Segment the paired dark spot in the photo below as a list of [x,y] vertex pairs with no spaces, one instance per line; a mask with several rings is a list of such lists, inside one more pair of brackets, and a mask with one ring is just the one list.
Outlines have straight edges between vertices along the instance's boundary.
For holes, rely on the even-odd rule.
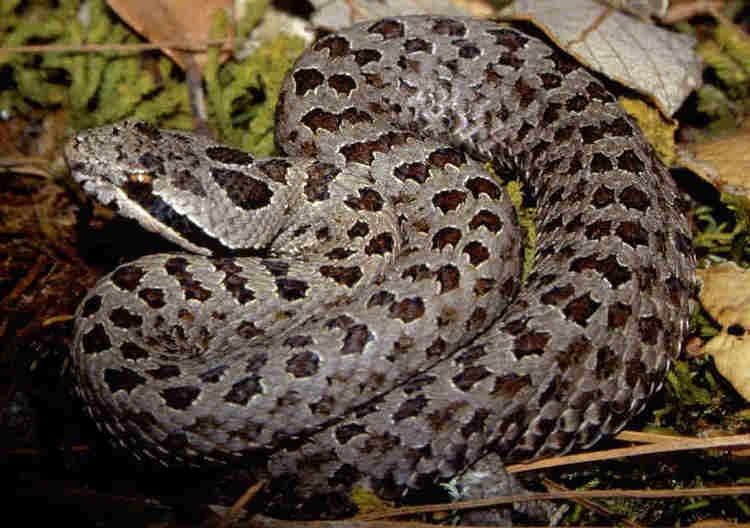
[[290,267],[289,263],[283,260],[275,259],[262,259],[260,263],[272,276],[277,277],[285,277],[288,273]]
[[419,52],[432,53],[432,47],[430,43],[422,39],[418,38],[412,38],[414,39],[409,39],[404,43],[404,48],[407,53],[412,53]]
[[267,183],[252,177],[245,173],[229,169],[214,167],[211,170],[211,174],[217,183],[227,194],[227,195],[233,203],[243,209],[250,210],[254,210],[262,208],[268,205],[273,194]]
[[411,266],[404,271],[401,276],[403,278],[410,278],[414,282],[431,278],[432,277],[432,273],[430,269],[426,264],[420,264]]
[[531,385],[531,377],[527,374],[521,375],[514,373],[508,373],[496,377],[494,385],[491,394],[494,396],[498,396],[505,400],[511,400],[522,390]]
[[326,265],[320,267],[319,270],[322,276],[330,278],[336,282],[351,288],[360,280],[363,275],[361,269],[357,266],[347,267]]
[[255,299],[255,293],[246,287],[247,279],[238,274],[243,270],[233,260],[226,258],[213,261],[217,269],[225,273],[225,278],[221,281],[224,288],[229,291],[238,302],[243,305]]
[[479,297],[483,296],[491,291],[496,285],[497,281],[492,278],[480,278],[476,280],[473,290],[474,294]]
[[197,375],[200,380],[205,383],[218,383],[221,379],[224,373],[229,367],[225,365],[220,365],[213,367]]
[[607,220],[600,220],[586,226],[585,230],[585,234],[587,238],[591,240],[595,239],[599,239],[603,237],[611,234],[611,221]]
[[594,256],[579,257],[572,261],[569,268],[572,271],[580,273],[588,269],[596,270],[608,280],[614,289],[618,288],[622,284],[627,282],[631,279],[632,275],[631,271],[626,267],[621,265],[613,254],[597,260]]
[[545,89],[551,89],[556,88],[560,86],[562,82],[562,78],[558,75],[551,73],[547,72],[545,73],[541,73],[539,76]]
[[566,101],[565,105],[567,110],[570,112],[580,112],[586,108],[589,102],[588,98],[580,94],[577,94]]
[[452,42],[453,45],[459,48],[459,57],[466,59],[473,59],[481,55],[481,50],[473,42],[462,39],[457,39]]
[[557,360],[559,366],[562,371],[566,371],[571,367],[583,363],[591,351],[591,344],[588,338],[582,334],[573,339],[567,347],[558,355]]
[[198,387],[188,386],[182,386],[178,387],[172,387],[165,389],[160,393],[169,407],[179,410],[183,410],[190,406],[199,395],[201,391]]

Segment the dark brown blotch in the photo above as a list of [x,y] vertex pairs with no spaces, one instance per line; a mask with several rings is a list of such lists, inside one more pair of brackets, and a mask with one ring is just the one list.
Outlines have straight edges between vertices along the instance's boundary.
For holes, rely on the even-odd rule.
[[206,149],[205,154],[211,159],[218,162],[228,164],[247,165],[253,162],[253,157],[248,153],[234,148],[223,146],[211,146]]
[[263,390],[260,382],[261,376],[254,374],[236,382],[224,397],[224,401],[240,405],[246,405],[251,398],[257,394],[262,394]]
[[589,293],[587,293],[574,299],[567,304],[563,310],[567,318],[572,320],[581,326],[585,328],[588,324],[588,320],[597,310],[601,303],[594,301],[591,297]]
[[138,286],[142,278],[147,273],[140,267],[132,264],[119,267],[112,275],[112,282],[120,289],[133,292]]
[[251,321],[244,321],[237,327],[237,334],[241,337],[245,339],[251,339],[265,334],[265,331],[261,328],[256,327],[255,323]]
[[468,255],[471,263],[474,267],[478,266],[489,258],[489,251],[481,242],[477,241],[472,241],[467,244],[464,248],[463,253]]
[[437,149],[428,156],[428,163],[432,166],[443,169],[445,165],[450,164],[458,168],[459,168],[466,163],[466,156],[463,151],[455,148],[448,147]]
[[478,198],[482,192],[494,200],[500,199],[502,192],[498,185],[486,178],[477,177],[468,181],[466,185],[472,193],[474,198]]
[[321,275],[329,278],[340,284],[351,288],[362,278],[363,274],[361,270],[358,266],[347,267],[339,266],[324,265],[319,268]]
[[436,276],[441,287],[439,293],[442,294],[454,290],[459,286],[460,280],[460,271],[456,266],[449,264],[441,266],[437,271]]
[[163,290],[158,288],[144,288],[138,291],[138,295],[150,308],[155,309],[159,309],[166,305],[165,294]]
[[371,26],[366,30],[370,33],[376,33],[382,35],[383,39],[387,40],[390,39],[404,37],[404,27],[402,23],[396,19],[387,18],[382,20],[381,20]]
[[616,230],[616,234],[626,243],[635,249],[640,245],[647,246],[649,240],[648,233],[638,222],[630,221],[622,221]]
[[353,354],[361,354],[364,350],[365,345],[373,339],[373,335],[365,324],[357,324],[352,326],[347,330],[347,334],[345,335],[342,347],[340,351],[342,355]]
[[292,301],[304,298],[309,287],[309,285],[304,281],[284,278],[275,280],[278,293],[284,299],[288,301]]
[[124,390],[125,392],[129,393],[137,387],[143,385],[147,380],[135,371],[126,367],[118,369],[106,368],[104,372],[104,380],[108,387],[110,392],[114,393],[120,390]]
[[458,374],[452,378],[454,385],[459,389],[465,392],[470,390],[475,384],[488,377],[491,373],[488,369],[483,366],[469,366],[464,369]]
[[404,298],[401,302],[393,302],[389,308],[389,314],[391,318],[397,318],[402,320],[403,322],[408,323],[422,317],[425,312],[425,308],[424,301],[419,297]]
[[257,168],[268,178],[276,182],[283,184],[287,183],[286,177],[287,171],[292,165],[286,160],[278,158],[273,158],[261,162],[257,164]]
[[439,208],[444,213],[457,209],[460,205],[464,203],[466,199],[466,193],[458,190],[448,190],[446,191],[442,191],[434,195],[432,201],[434,206]]
[[393,422],[398,422],[407,418],[412,417],[419,416],[423,410],[428,404],[428,399],[423,395],[421,394],[415,397],[406,400],[399,406],[398,410],[392,415]]
[[359,189],[359,197],[350,196],[343,202],[349,207],[354,210],[362,210],[374,212],[381,211],[384,204],[382,196],[376,191],[370,188],[366,188],[362,189]]
[[617,302],[608,307],[608,326],[610,329],[623,328],[627,322],[632,313],[632,308],[628,305],[621,302]]
[[651,204],[650,200],[645,192],[638,188],[632,185],[630,185],[621,191],[619,198],[620,203],[631,209],[635,209],[642,212],[646,210]]
[[130,341],[125,341],[120,346],[120,350],[124,359],[135,361],[148,358],[149,356],[148,352],[144,349],[138,345]]
[[407,163],[399,166],[393,171],[396,177],[403,181],[410,179],[420,184],[424,184],[429,176],[429,172],[427,166],[422,163],[414,162],[416,163]]
[[301,119],[301,122],[309,128],[314,134],[319,129],[324,129],[333,132],[339,129],[340,119],[337,115],[318,108],[316,108],[306,113]]
[[374,236],[366,246],[365,249],[366,254],[371,255],[375,254],[384,255],[387,253],[392,252],[394,245],[394,239],[392,233],[385,232]]
[[353,78],[346,74],[336,74],[328,77],[328,85],[338,93],[347,96],[356,88],[356,84]]
[[89,354],[94,354],[99,353],[111,348],[111,342],[103,326],[98,322],[92,329],[85,333],[82,339],[82,345],[84,353]]
[[133,313],[123,307],[119,307],[112,310],[109,315],[110,321],[117,327],[126,329],[140,327],[144,319],[140,315]]
[[299,96],[304,96],[308,91],[313,90],[322,84],[324,80],[324,76],[319,70],[312,68],[305,68],[294,71],[293,78],[295,82],[295,93]]
[[306,350],[293,355],[286,363],[286,372],[287,372],[297,378],[309,377],[315,374],[318,370],[320,360],[317,354]]
[[211,169],[211,175],[217,183],[227,194],[227,195],[233,203],[243,209],[250,210],[254,210],[262,208],[268,205],[273,194],[267,183],[252,177],[245,173],[229,169],[215,167]]
[[82,317],[89,317],[94,314],[98,312],[101,307],[102,301],[102,297],[97,294],[91,296],[84,302],[81,313]]
[[316,51],[328,50],[330,58],[338,58],[346,56],[350,53],[350,42],[343,37],[337,35],[335,36],[329,36],[322,39],[313,45],[313,49]]
[[433,236],[432,247],[434,249],[442,249],[448,245],[456,247],[461,238],[462,235],[459,229],[452,227],[443,227]]

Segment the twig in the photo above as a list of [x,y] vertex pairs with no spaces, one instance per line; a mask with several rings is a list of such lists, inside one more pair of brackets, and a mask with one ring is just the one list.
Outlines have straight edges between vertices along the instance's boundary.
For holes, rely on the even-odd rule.
[[507,470],[511,473],[515,473],[591,462],[623,457],[637,456],[667,452],[717,448],[750,447],[750,434],[744,435],[734,435],[701,439],[683,437],[672,440],[667,440],[656,443],[630,447],[605,450],[555,457],[524,464],[516,464],[508,466]]
[[520,494],[501,497],[420,506],[404,507],[355,517],[356,520],[372,520],[407,515],[479,508],[484,508],[521,502],[561,499],[572,499],[581,498],[586,499],[609,498],[615,497],[645,499],[674,498],[686,498],[704,496],[732,496],[750,494],[750,486],[722,486],[710,488],[697,488],[670,490],[634,490],[620,489],[598,490],[568,491]]
[[108,51],[147,51],[165,48],[189,52],[205,52],[210,47],[221,46],[221,51],[233,51],[232,43],[224,39],[208,39],[197,41],[161,41],[138,44],[80,44],[76,45],[66,44],[31,45],[0,47],[0,53],[40,53],[53,52],[58,53],[81,52],[86,53]]
[[[640,524],[623,517],[622,515],[615,514],[599,502],[592,500],[581,498],[577,499],[571,499],[571,501],[608,518],[609,519],[613,519],[627,527],[632,528],[645,528]],[[543,479],[543,484],[547,487],[548,491],[553,491],[557,492],[562,491],[569,491],[566,487],[549,479]]]
[[265,484],[265,480],[261,480],[248,487],[246,491],[238,498],[227,513],[222,518],[218,525],[218,528],[226,528],[232,524],[233,520],[237,518],[241,511],[249,502],[262,488]]

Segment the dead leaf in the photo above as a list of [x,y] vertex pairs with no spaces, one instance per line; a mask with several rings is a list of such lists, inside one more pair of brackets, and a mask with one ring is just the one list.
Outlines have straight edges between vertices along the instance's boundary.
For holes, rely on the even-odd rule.
[[[136,31],[152,42],[184,42],[187,46],[205,43],[209,39],[211,25],[215,11],[220,9],[230,11],[233,4],[232,0],[204,0],[200,2],[189,0],[106,0],[110,7]],[[168,47],[161,50],[186,70],[192,57],[201,72],[206,62],[206,52],[192,53],[177,51]]]
[[637,16],[645,20],[651,17],[663,17],[666,13],[669,6],[668,0],[602,0],[614,7]]
[[704,352],[713,356],[717,369],[745,399],[750,400],[750,338],[747,334],[747,329],[750,329],[750,271],[740,267],[731,261],[696,271],[703,282],[699,298],[702,305],[706,310],[722,327],[721,332],[705,344]]
[[698,174],[722,192],[738,195],[750,198],[750,144],[750,120],[747,120],[742,128],[722,137],[685,145],[682,158],[684,165]]
[[429,13],[434,14],[489,16],[493,11],[483,14],[469,9],[469,5],[463,8],[448,0],[309,0],[317,10],[312,17],[312,22],[317,26],[335,30],[350,26],[354,23],[361,21],[381,18],[388,16]]
[[518,0],[501,12],[509,19],[530,21],[536,25],[560,46],[588,67],[605,75],[651,98],[665,115],[672,116],[692,91],[701,84],[701,63],[694,50],[695,40],[692,36],[676,33],[656,26],[592,0]]

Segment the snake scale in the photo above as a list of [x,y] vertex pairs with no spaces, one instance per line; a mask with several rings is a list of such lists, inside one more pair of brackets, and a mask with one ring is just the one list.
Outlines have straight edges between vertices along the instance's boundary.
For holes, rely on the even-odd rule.
[[[82,132],[66,148],[71,171],[87,192],[187,251],[147,256],[119,267],[91,289],[76,316],[74,361],[78,390],[98,425],[139,456],[173,465],[252,464],[261,476],[303,483],[309,494],[333,493],[363,483],[386,495],[467,474],[483,460],[513,461],[555,454],[617,432],[657,388],[685,336],[695,269],[683,199],[639,129],[600,82],[567,55],[524,33],[486,21],[424,15],[370,21],[317,40],[289,72],[278,102],[276,140],[285,157],[261,159],[205,138],[131,121]],[[487,171],[488,161],[498,172],[520,174],[537,208],[535,263],[522,282],[522,236],[509,199]]]

